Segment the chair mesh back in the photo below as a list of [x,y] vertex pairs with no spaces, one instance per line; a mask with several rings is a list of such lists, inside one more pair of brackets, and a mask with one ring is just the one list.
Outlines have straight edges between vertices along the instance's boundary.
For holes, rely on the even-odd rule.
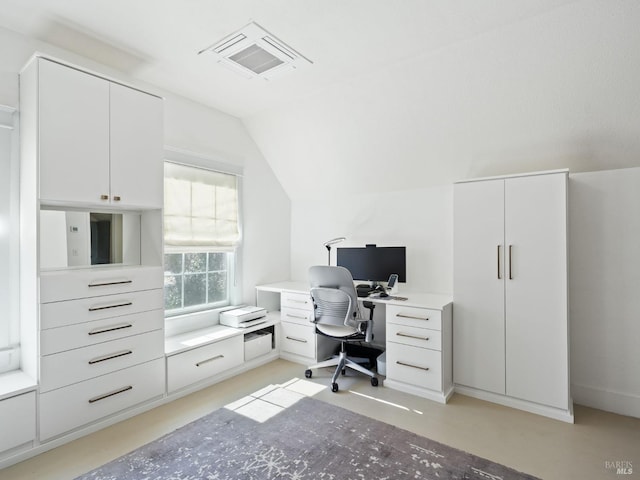
[[340,290],[321,287],[311,289],[311,294],[314,305],[314,315],[316,323],[321,323],[337,325],[346,325],[350,319],[351,305],[351,299],[348,294]]

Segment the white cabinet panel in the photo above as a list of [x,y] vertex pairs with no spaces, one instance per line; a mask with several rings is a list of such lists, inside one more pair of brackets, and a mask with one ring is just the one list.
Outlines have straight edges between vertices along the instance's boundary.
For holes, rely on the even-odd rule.
[[38,61],[39,75],[38,92],[39,126],[40,198],[44,201],[79,203],[87,202],[109,204],[108,200],[101,200],[101,195],[109,195],[109,82],[98,77],[67,67],[41,57]]
[[304,357],[314,361],[316,357],[316,336],[314,324],[304,325],[286,322],[281,322],[281,351]]
[[163,208],[163,110],[162,99],[122,85],[111,83],[110,88],[111,99],[110,124],[111,198],[114,205],[123,205],[144,208]]
[[288,307],[283,307],[281,313],[281,320],[284,322],[297,323],[308,327],[313,325],[313,311],[309,310],[300,309],[296,309]]
[[387,322],[386,329],[386,336],[387,342],[392,342],[436,350],[441,350],[442,346],[441,337],[441,332],[438,330],[434,330],[390,323]]
[[403,345],[392,342],[388,342],[386,351],[387,369],[387,377],[394,380],[408,384],[437,391],[442,391],[442,365],[441,352],[412,346]]
[[173,392],[191,384],[210,378],[243,363],[244,359],[244,335],[236,335],[236,336],[182,353],[170,356],[167,359],[168,393]]
[[290,292],[284,291],[282,295],[281,303],[282,307],[288,307],[294,309],[299,309],[309,311],[313,311],[313,304],[311,298],[309,294],[300,293],[296,292]]
[[142,402],[163,396],[165,388],[165,367],[164,358],[102,376],[49,392],[40,395],[40,440],[44,441],[104,417],[117,413]]
[[35,439],[36,431],[36,396],[35,391],[8,398],[0,401],[0,422],[2,434],[0,434],[0,452],[31,442]]
[[510,179],[505,186],[505,222],[507,226],[505,240],[507,252],[506,311],[506,395],[560,408],[567,409],[568,377],[567,270],[566,175],[544,175],[535,177]]
[[454,317],[453,327],[454,347],[454,379],[457,384],[465,385],[500,394],[505,394],[504,306],[504,180],[457,184],[454,187]]
[[427,328],[435,330],[441,330],[442,326],[442,320],[440,311],[416,307],[409,307],[394,305],[387,306],[386,322],[402,325],[411,326],[418,328]]

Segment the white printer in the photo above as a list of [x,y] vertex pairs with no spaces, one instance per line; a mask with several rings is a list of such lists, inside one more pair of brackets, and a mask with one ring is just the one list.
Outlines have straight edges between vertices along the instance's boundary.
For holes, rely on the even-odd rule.
[[236,328],[245,328],[265,322],[267,312],[264,308],[251,306],[246,306],[244,307],[236,308],[224,311],[220,313],[220,324]]

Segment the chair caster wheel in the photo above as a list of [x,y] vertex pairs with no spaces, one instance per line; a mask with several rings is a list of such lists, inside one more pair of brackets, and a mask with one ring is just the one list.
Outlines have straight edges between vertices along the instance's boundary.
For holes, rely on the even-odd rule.
[[371,385],[375,387],[378,386],[379,382],[378,383],[378,378],[376,377],[372,377],[371,380]]
[[334,392],[338,392],[339,388],[337,383],[332,383],[331,388],[333,393]]
[[346,374],[346,369],[342,369],[341,373],[344,377]]
[[311,378],[312,376],[312,371],[311,369],[307,369],[305,372],[305,377],[307,378]]

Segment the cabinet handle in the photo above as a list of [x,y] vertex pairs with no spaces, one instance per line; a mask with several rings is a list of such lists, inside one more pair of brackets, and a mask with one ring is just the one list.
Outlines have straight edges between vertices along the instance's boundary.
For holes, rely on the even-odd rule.
[[108,195],[104,195],[104,194],[100,196],[100,199],[103,200],[108,200],[109,198],[109,196]]
[[129,386],[124,387],[105,394],[95,397],[92,398],[88,400],[88,403],[94,403],[107,398],[120,394],[133,389],[133,386],[129,385]]
[[89,289],[90,288],[95,287],[108,286],[124,284],[130,284],[134,282],[131,280],[124,280],[122,281],[114,281],[110,282],[94,283],[88,284]]
[[429,319],[429,317],[424,318],[422,317],[405,314],[399,313],[395,315],[397,316],[395,317],[405,318],[416,319],[426,321],[430,320]]
[[509,279],[511,280],[513,279],[512,272],[512,249],[513,245],[509,245]]
[[114,195],[113,198],[114,201],[120,201],[121,199],[121,197],[119,196]]
[[412,338],[427,341],[429,341],[429,337],[421,337],[405,333],[401,332],[397,332],[396,335],[398,336]]
[[295,338],[295,337],[286,336],[286,339],[294,341],[301,343],[307,343],[307,340]]
[[296,315],[288,313],[287,312],[286,316],[289,317],[293,318],[304,319],[306,320],[307,318],[306,316]]
[[91,365],[117,358],[132,354],[132,350],[126,350],[124,351],[123,351],[96,358],[88,361],[88,364]]
[[130,324],[125,324],[94,330],[88,332],[88,335],[95,335],[105,333],[122,329],[130,328],[134,325]]
[[218,355],[196,363],[195,366],[198,367],[199,367],[204,364],[220,359],[224,358],[224,355],[220,354],[221,355]]
[[108,309],[121,307],[130,306],[132,305],[132,302],[126,302],[128,303],[117,304],[105,306],[97,307],[91,307],[88,309],[90,312],[103,310]]
[[413,368],[420,369],[426,371],[430,370],[429,369],[428,367],[424,367],[418,366],[400,361],[396,361],[396,364]]
[[500,259],[500,245],[497,245],[497,277],[499,280],[503,278],[501,276]]

